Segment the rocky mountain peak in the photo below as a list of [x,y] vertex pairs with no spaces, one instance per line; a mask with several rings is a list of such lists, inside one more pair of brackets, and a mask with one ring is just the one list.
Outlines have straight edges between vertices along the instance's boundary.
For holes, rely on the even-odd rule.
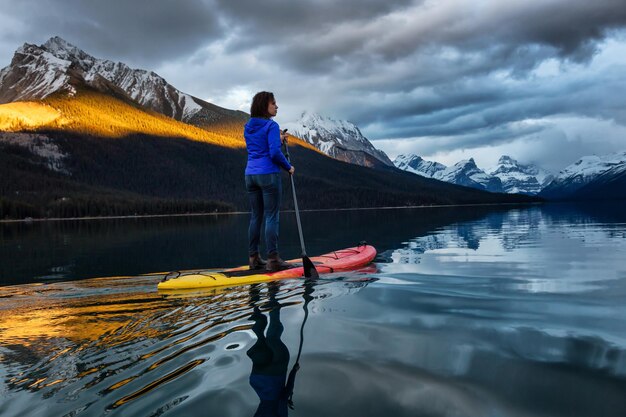
[[13,57],[11,64],[0,71],[0,104],[20,100],[42,99],[57,91],[65,91],[71,94],[75,91],[73,86],[71,77],[68,73],[71,66],[71,61],[60,58],[47,51],[42,47],[26,43],[17,49]]
[[394,165],[398,168],[408,170],[412,164],[418,164],[422,159],[421,157],[414,154],[398,154],[393,161]]
[[464,186],[494,192],[502,192],[502,184],[500,179],[484,172],[478,168],[473,158],[460,161],[454,165],[447,168],[437,173],[434,178]]
[[474,171],[480,171],[473,158],[469,158],[469,159],[462,160],[451,166],[447,168],[450,170],[467,172]]
[[45,42],[42,46],[50,51],[55,50],[65,50],[70,51],[78,49],[77,47],[58,36],[53,36]]
[[385,153],[375,148],[354,123],[344,120],[337,120],[314,112],[304,111],[299,119],[294,122],[283,124],[283,127],[287,127],[294,135],[303,139],[331,157],[355,164],[367,166],[375,166],[380,165],[393,166],[392,162]]
[[34,48],[39,48],[39,47],[33,44],[25,43],[17,49],[14,54],[13,60],[14,60],[20,55],[25,55],[31,53]]
[[516,160],[511,157],[507,155],[503,155],[499,158],[498,163],[500,165],[517,165],[517,160]]
[[118,97],[123,96],[146,108],[176,119],[201,126],[206,126],[221,121],[231,121],[242,122],[247,118],[244,113],[221,108],[179,91],[164,79],[154,72],[141,69],[133,69],[121,62],[116,62],[96,58],[58,36],[54,36],[40,46],[27,43],[18,48],[10,65],[0,71],[0,104],[15,101],[41,100],[55,93],[76,94],[81,87],[88,87],[107,94],[114,94]]
[[313,123],[318,123],[324,119],[320,114],[314,112],[308,111],[307,112],[306,110],[302,112],[300,117],[299,122],[302,122],[304,126],[305,125]]
[[337,120],[330,117],[324,116],[318,113],[307,111],[303,111],[297,123],[299,125],[304,129],[313,129],[328,135],[333,135],[337,140],[341,141],[345,138],[350,138],[362,142],[366,141],[369,143],[362,134],[359,128],[354,123],[344,120]]
[[510,156],[504,155],[500,157],[497,165],[487,170],[488,173],[499,178],[502,182],[504,190],[509,193],[518,193],[534,195],[540,192],[543,187],[553,179],[552,175],[547,171],[532,164],[522,164]]
[[397,168],[423,176],[430,178],[432,178],[440,171],[446,169],[445,165],[435,162],[425,160],[420,156],[413,154],[400,154],[394,159],[393,163]]
[[59,37],[56,36],[51,38],[42,45],[41,48],[49,52],[58,58],[76,62],[79,61],[95,61],[96,59],[79,48]]

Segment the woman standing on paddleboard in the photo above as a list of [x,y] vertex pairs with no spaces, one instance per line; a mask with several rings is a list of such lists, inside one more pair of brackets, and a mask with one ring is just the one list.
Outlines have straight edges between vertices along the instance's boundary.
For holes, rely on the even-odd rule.
[[[282,185],[280,175],[281,168],[293,175],[295,169],[287,160],[281,150],[281,143],[287,140],[287,135],[281,132],[277,123],[271,119],[277,114],[278,107],[272,92],[259,92],[253,98],[251,109],[251,118],[245,126],[244,133],[248,154],[247,165],[245,171],[245,182],[251,208],[251,215],[248,233],[249,241],[249,263],[250,269],[265,269],[269,271],[277,271],[291,267],[281,259],[278,252],[279,218],[279,211],[282,194]],[[268,257],[267,262],[260,258],[259,249],[262,221],[265,220],[265,241]]]

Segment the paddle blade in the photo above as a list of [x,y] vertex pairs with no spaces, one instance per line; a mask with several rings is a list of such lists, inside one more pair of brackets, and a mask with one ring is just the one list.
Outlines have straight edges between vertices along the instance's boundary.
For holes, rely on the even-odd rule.
[[309,256],[303,256],[304,277],[309,278],[319,278],[319,275],[313,263],[308,257]]

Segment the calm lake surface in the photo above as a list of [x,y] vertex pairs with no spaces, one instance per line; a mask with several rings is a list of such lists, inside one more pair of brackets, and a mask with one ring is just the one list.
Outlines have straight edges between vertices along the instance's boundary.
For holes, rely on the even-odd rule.
[[[155,287],[166,271],[229,267],[247,262],[247,215],[0,224],[0,416],[244,416],[265,415],[316,416],[626,416],[626,205],[589,206],[553,205],[518,207],[471,207],[321,212],[307,212],[302,215],[308,252],[315,255],[366,241],[380,250],[374,266],[357,272],[328,275],[315,282],[292,280],[226,289],[160,293]],[[284,257],[299,257],[299,246],[293,213],[282,213],[281,250]],[[286,379],[299,356],[293,384],[293,410],[287,407]]]

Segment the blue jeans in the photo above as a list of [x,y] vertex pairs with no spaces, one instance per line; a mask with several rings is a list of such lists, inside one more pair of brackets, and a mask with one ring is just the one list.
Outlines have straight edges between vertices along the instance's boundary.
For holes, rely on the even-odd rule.
[[248,233],[249,241],[249,256],[259,253],[259,247],[262,223],[265,219],[265,243],[268,255],[277,254],[278,252],[279,218],[279,211],[282,194],[282,184],[280,173],[245,175],[245,181],[251,208],[251,215]]

